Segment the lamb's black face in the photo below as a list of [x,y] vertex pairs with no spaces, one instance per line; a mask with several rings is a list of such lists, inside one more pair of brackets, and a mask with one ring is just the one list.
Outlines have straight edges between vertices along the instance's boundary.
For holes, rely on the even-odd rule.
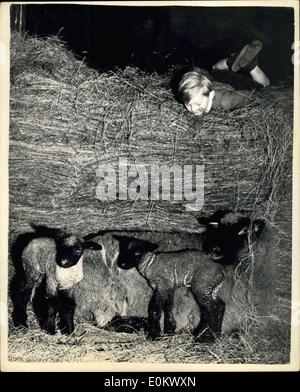
[[75,236],[71,235],[63,238],[57,241],[57,248],[56,261],[59,266],[65,268],[69,268],[77,264],[83,253],[85,249],[98,250],[102,249],[101,245],[100,245],[95,242],[89,241],[85,241]]
[[204,223],[207,229],[204,238],[203,249],[214,261],[224,264],[235,264],[239,258],[239,252],[248,245],[248,240],[249,230],[251,230],[252,241],[258,238],[264,227],[264,221],[262,220],[251,221],[250,217],[244,216],[240,213],[234,213],[231,211],[225,210],[227,211],[218,211],[209,218],[200,219],[199,222],[203,224]]
[[119,241],[119,254],[117,262],[118,267],[127,270],[136,267],[139,263],[144,255],[148,252],[152,252],[158,248],[158,245],[145,241],[123,236],[112,236]]
[[247,240],[247,230],[250,223],[250,219],[244,219],[237,224],[231,225],[225,225],[220,223],[207,229],[206,237],[203,246],[203,250],[211,256],[215,261],[219,261],[221,263],[228,264],[235,263],[239,252],[246,244]]

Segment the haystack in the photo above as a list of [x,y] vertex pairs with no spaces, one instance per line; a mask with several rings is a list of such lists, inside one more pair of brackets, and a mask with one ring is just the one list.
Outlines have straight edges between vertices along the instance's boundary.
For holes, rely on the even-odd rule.
[[[18,233],[28,229],[28,222],[32,221],[53,226],[66,226],[70,231],[86,234],[100,229],[145,230],[157,230],[195,232],[199,230],[195,216],[222,207],[253,210],[269,219],[273,217],[291,167],[292,126],[293,122],[293,93],[291,88],[286,86],[270,88],[256,95],[245,108],[230,113],[212,112],[204,117],[198,118],[191,115],[173,97],[170,87],[170,75],[146,74],[135,68],[98,73],[76,58],[57,37],[43,39],[13,34],[11,41],[11,99],[10,122],[10,217],[11,233]],[[101,201],[96,196],[98,180],[95,170],[105,164],[117,165],[120,157],[126,158],[129,164],[184,165],[204,165],[204,207],[202,211],[186,211],[187,200],[177,201],[125,200]]]
[[[11,41],[11,89],[9,169],[10,181],[10,240],[14,239],[16,235],[29,229],[29,221],[56,227],[64,226],[76,234],[87,234],[101,230],[166,231],[196,233],[201,230],[195,218],[202,213],[211,212],[220,207],[254,211],[254,215],[262,217],[272,221],[281,199],[285,197],[285,190],[290,193],[293,119],[293,89],[287,84],[271,87],[257,93],[245,108],[230,113],[218,111],[199,118],[192,116],[175,100],[170,87],[171,75],[147,74],[133,67],[101,73],[88,67],[83,60],[78,60],[58,37],[35,38],[13,34]],[[111,163],[117,170],[119,158],[127,159],[128,164],[166,165],[170,167],[176,165],[204,165],[204,207],[202,211],[186,211],[187,200],[118,200],[101,201],[95,196],[98,183],[97,169]]]

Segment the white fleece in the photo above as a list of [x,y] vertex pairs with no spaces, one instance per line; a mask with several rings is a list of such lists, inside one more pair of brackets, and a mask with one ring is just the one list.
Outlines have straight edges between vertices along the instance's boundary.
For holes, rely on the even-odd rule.
[[83,279],[83,256],[81,256],[81,257],[77,263],[77,264],[73,266],[68,268],[64,268],[57,265],[56,264],[55,273],[55,277],[57,281],[58,285],[58,289],[62,290],[67,289],[69,289],[79,282]]

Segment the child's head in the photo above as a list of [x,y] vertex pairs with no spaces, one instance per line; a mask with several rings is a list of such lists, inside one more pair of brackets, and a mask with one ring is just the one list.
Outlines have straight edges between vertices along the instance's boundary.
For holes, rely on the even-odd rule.
[[201,115],[206,112],[207,113],[210,109],[210,103],[211,81],[208,76],[206,72],[197,67],[193,67],[191,71],[185,73],[182,77],[179,83],[178,88],[178,97],[181,102],[185,105],[186,109],[195,115]]

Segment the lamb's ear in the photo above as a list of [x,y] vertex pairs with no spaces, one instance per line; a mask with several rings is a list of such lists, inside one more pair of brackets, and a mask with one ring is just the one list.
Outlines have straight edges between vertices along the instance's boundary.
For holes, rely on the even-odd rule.
[[83,240],[86,241],[90,240],[98,236],[102,236],[105,232],[106,231],[101,230],[100,231],[91,233],[88,234],[83,237]]
[[238,233],[238,236],[247,236],[248,230],[248,225],[244,226]]
[[63,239],[67,236],[68,236],[67,227],[65,226],[61,227],[63,228],[54,229],[55,231],[55,236],[58,240],[62,240]]
[[159,244],[153,243],[149,243],[151,242],[147,243],[147,247],[146,245],[148,251],[152,252],[156,250],[157,248],[158,250]]
[[112,235],[113,238],[119,241],[124,240],[124,237],[122,236],[116,235]]
[[67,231],[65,227],[61,228],[63,229],[58,229],[55,235],[57,239],[61,239],[60,240],[65,238],[67,235]]
[[257,219],[253,221],[252,228],[252,232],[255,236],[257,239],[260,236],[265,226],[265,221],[262,219]]
[[[252,224],[252,235],[253,235],[257,238],[259,237],[263,230],[265,225],[265,221],[261,219],[256,219],[258,220],[254,220]],[[238,236],[246,236],[248,235],[249,225],[246,225],[239,231]]]
[[103,247],[99,244],[93,241],[88,241],[84,242],[84,247],[85,249],[96,250],[94,251],[98,250],[101,250],[102,248]]

